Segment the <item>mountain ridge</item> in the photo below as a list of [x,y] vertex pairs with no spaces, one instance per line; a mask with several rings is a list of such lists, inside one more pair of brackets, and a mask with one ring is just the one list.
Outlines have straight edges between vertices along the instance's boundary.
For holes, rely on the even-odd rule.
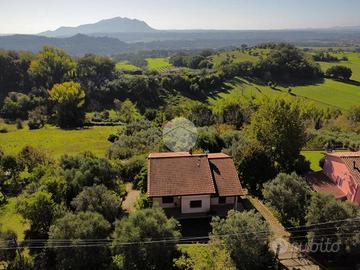
[[78,34],[106,33],[144,33],[156,31],[145,22],[137,19],[132,19],[120,17],[113,17],[115,18],[106,19],[93,23],[79,25],[74,27],[68,26],[64,26],[60,27],[55,30],[51,31],[51,30],[39,33],[38,35],[42,36],[51,37],[67,37],[72,36]]

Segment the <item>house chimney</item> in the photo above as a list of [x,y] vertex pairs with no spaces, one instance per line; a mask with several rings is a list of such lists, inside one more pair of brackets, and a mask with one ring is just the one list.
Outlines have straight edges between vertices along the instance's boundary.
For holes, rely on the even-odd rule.
[[358,171],[359,172],[360,172],[360,168],[358,166],[357,168],[356,161],[353,161],[353,169]]

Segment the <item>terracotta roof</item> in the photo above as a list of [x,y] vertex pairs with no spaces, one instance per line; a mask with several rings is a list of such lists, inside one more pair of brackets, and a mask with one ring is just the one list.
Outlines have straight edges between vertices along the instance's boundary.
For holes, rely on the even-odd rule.
[[307,181],[309,182],[312,187],[313,190],[317,192],[321,192],[332,193],[337,199],[341,199],[344,200],[347,198],[345,193],[332,181],[322,172],[321,171],[319,172],[311,173],[306,176]]
[[155,155],[155,157],[150,155],[148,163],[148,193],[149,197],[166,196],[195,195],[202,194],[211,194],[215,193],[215,189],[212,177],[208,160],[206,156],[188,156],[180,155],[177,157],[171,155],[167,157]]
[[220,156],[211,157],[209,156],[210,167],[215,181],[215,185],[217,193],[221,196],[225,196],[246,195],[242,189],[240,182],[233,160],[229,157],[218,157]]
[[148,194],[150,197],[173,196],[189,195],[212,194],[217,194],[220,196],[227,196],[244,195],[235,167],[232,160],[228,155],[221,153],[207,154],[190,154],[186,152],[171,152],[169,153],[150,153],[148,161]]
[[[359,184],[360,184],[360,152],[336,152],[332,153],[327,153],[327,155],[336,157],[340,158],[343,163],[345,164],[352,176],[355,181]],[[354,166],[355,164],[355,168]]]
[[326,155],[340,157],[356,157],[360,158],[360,151],[356,152],[334,152],[326,153]]

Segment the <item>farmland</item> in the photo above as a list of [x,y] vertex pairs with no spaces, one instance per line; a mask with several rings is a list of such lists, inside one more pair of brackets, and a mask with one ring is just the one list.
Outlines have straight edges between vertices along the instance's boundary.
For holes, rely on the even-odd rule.
[[131,64],[127,61],[123,61],[116,63],[116,68],[117,70],[130,71],[139,70],[140,68],[136,66]]
[[164,72],[174,67],[170,64],[168,59],[166,58],[148,58],[146,59],[147,63],[147,68],[150,70],[155,70],[160,72]]
[[323,83],[318,83],[296,86],[291,86],[291,94],[288,93],[288,87],[277,86],[275,90],[269,86],[259,85],[238,77],[227,83],[228,91],[220,94],[216,98],[211,97],[208,101],[212,104],[216,104],[218,102],[222,103],[226,100],[236,100],[240,102],[246,100],[267,96],[287,96],[295,98],[301,98],[311,102],[319,103],[318,105],[325,108],[326,107],[338,108],[346,110],[354,106],[359,104],[360,96],[359,87],[355,85],[332,80],[326,78]]
[[[325,71],[330,67],[336,65],[343,65],[351,68],[353,72],[352,81],[346,82],[342,82],[329,79],[324,79],[323,81],[309,82],[303,84],[293,85],[279,85],[274,88],[269,86],[256,83],[240,77],[238,77],[226,83],[227,91],[209,99],[210,104],[216,107],[218,103],[226,102],[226,100],[230,100],[243,101],[249,99],[257,98],[265,96],[291,96],[295,98],[301,98],[312,102],[316,102],[319,106],[337,108],[347,110],[352,107],[359,104],[360,96],[360,54],[351,52],[331,53],[338,58],[347,57],[349,61],[342,61],[333,63],[323,62],[318,62],[322,70]],[[233,63],[239,63],[247,61],[255,63],[262,57],[268,55],[268,50],[264,49],[252,49],[245,51],[237,50],[224,52],[216,54],[213,58],[213,62],[216,68],[224,61],[229,61]],[[309,59],[312,54],[319,50],[313,50],[305,54]],[[289,88],[291,89],[291,94],[287,93]]]
[[0,225],[1,231],[12,230],[16,233],[19,239],[24,239],[24,232],[29,226],[29,225],[21,215],[17,213],[15,208],[16,202],[16,198],[9,198],[7,204],[1,206],[0,211]]
[[47,151],[52,157],[57,158],[64,154],[77,154],[86,151],[90,151],[99,156],[104,156],[108,147],[110,146],[110,142],[107,141],[107,137],[113,132],[116,131],[116,127],[97,127],[75,130],[65,130],[50,126],[46,126],[45,128],[37,130],[29,130],[26,128],[17,131],[14,125],[8,125],[9,131],[8,133],[0,134],[0,144],[3,150],[9,154],[17,154],[25,145],[37,146]]

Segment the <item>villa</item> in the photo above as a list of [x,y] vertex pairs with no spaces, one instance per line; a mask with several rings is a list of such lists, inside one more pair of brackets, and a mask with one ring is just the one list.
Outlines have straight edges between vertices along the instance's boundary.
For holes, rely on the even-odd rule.
[[337,199],[350,201],[360,205],[360,152],[331,152],[326,154],[323,170],[316,173],[310,174],[308,178],[311,183],[314,190],[320,192],[326,192],[333,193]]
[[161,207],[169,214],[173,216],[188,218],[194,217],[215,215],[224,216],[229,209],[237,209],[241,208],[241,198],[245,193],[242,187],[235,167],[232,158],[224,153],[194,154],[190,152],[171,152],[169,153],[151,153],[148,158],[148,196],[153,202]]

